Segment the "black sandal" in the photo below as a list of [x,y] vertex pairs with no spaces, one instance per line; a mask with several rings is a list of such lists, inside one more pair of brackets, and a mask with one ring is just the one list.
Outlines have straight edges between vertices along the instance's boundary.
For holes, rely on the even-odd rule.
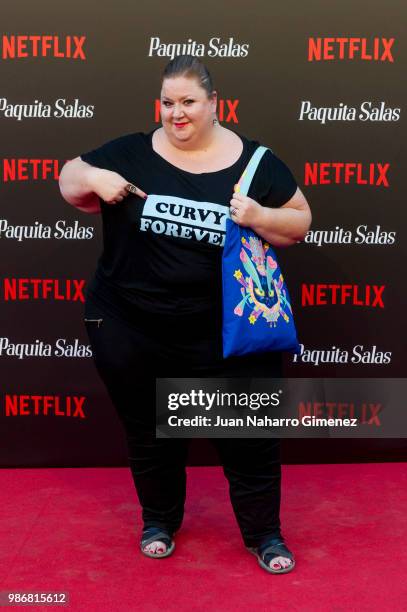
[[[293,570],[295,566],[295,562],[293,554],[286,546],[284,541],[280,536],[269,540],[260,546],[258,547],[248,547],[248,550],[254,554],[257,558],[260,566],[268,572],[276,574],[288,573]],[[282,556],[290,559],[291,563],[288,567],[277,569],[270,567],[269,563],[275,556]]]
[[[175,543],[172,539],[171,535],[166,531],[160,528],[156,527],[150,527],[143,530],[143,532],[140,545],[140,549],[143,554],[148,557],[157,559],[167,557],[172,554],[175,548]],[[159,541],[166,545],[167,549],[165,553],[155,553],[149,552],[144,550],[145,547],[155,541]]]

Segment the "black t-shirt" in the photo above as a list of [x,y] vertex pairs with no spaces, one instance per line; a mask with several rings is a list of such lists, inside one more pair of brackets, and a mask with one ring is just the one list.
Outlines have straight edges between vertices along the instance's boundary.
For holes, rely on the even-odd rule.
[[[132,133],[111,141],[94,150],[81,155],[82,160],[94,166],[117,172],[150,196],[146,200],[131,194],[118,204],[109,205],[101,201],[104,246],[94,278],[89,288],[89,294],[115,309],[119,306],[130,311],[135,308],[159,314],[182,314],[203,312],[218,307],[222,300],[221,262],[226,220],[234,187],[259,143],[240,136],[243,142],[243,151],[240,157],[232,166],[219,171],[196,174],[177,168],[152,149],[152,133]],[[263,157],[255,174],[248,195],[264,206],[279,207],[293,196],[298,185],[287,166],[268,150]]]

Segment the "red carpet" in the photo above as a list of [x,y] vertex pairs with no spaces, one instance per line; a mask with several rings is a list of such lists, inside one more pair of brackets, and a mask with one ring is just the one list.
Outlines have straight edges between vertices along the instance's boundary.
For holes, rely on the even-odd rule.
[[[257,564],[257,560],[243,546],[228,499],[226,482],[220,468],[188,468],[188,495],[184,525],[176,538],[177,549],[171,558],[150,561],[138,552],[139,508],[129,471],[125,468],[21,469],[0,471],[2,498],[0,513],[1,563],[0,591],[69,591],[71,610],[108,611],[226,610],[241,611],[281,609],[287,611],[391,611],[407,609],[407,469],[404,463],[363,464],[283,466],[283,493],[282,516],[283,532],[298,564],[292,573],[278,576],[267,574]],[[25,610],[63,610],[62,606],[24,606]]]

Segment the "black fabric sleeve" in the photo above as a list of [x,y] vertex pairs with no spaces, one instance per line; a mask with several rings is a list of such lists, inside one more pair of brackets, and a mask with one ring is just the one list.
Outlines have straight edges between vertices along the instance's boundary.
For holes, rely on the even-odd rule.
[[121,174],[122,170],[122,165],[128,155],[129,136],[123,136],[105,143],[97,148],[80,155],[80,157],[83,161],[99,168],[110,170]]
[[263,205],[270,207],[280,207],[288,201],[295,194],[297,187],[297,183],[292,173],[285,163],[269,150],[264,153],[254,177],[248,195]]

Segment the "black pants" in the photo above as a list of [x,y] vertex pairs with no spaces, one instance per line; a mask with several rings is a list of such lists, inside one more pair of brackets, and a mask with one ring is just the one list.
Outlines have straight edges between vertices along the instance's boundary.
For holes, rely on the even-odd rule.
[[[143,525],[165,528],[173,533],[179,529],[183,520],[186,485],[185,467],[189,440],[155,438],[155,377],[268,377],[281,375],[281,355],[275,355],[222,359],[219,321],[215,318],[190,315],[184,317],[162,316],[139,313],[140,321],[130,323],[108,313],[98,300],[87,298],[85,320],[96,366],[124,427],[128,446],[130,468],[142,510]],[[230,499],[245,545],[256,546],[268,538],[280,535],[280,500],[281,478],[280,439],[227,439],[211,439],[217,450],[224,473],[229,483]]]

